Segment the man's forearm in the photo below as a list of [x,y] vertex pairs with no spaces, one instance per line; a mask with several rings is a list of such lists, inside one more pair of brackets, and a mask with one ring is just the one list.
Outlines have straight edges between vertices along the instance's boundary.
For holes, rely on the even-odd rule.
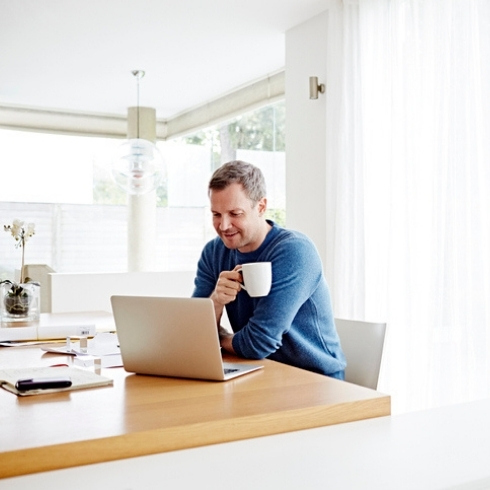
[[212,299],[214,307],[216,320],[218,328],[220,327],[220,323],[222,315],[223,315],[224,305],[220,304],[217,300],[215,291],[210,295],[210,299]]
[[220,329],[219,334],[220,332],[220,344],[223,349],[233,354],[236,354],[233,348],[232,342],[234,334],[229,333],[221,327],[219,327]]

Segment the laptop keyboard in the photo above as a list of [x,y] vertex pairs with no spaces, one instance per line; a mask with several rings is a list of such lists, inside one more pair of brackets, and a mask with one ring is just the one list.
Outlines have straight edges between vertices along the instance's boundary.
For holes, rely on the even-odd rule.
[[239,369],[233,368],[224,368],[224,374],[229,374],[239,371]]

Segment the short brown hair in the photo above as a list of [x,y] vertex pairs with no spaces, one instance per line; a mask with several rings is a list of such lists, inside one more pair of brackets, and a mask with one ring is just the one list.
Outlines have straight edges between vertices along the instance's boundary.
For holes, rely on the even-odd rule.
[[224,164],[214,172],[209,183],[208,191],[215,190],[222,190],[232,183],[237,183],[241,184],[244,190],[252,201],[256,203],[266,196],[266,186],[264,177],[262,171],[257,167],[244,161],[236,160]]

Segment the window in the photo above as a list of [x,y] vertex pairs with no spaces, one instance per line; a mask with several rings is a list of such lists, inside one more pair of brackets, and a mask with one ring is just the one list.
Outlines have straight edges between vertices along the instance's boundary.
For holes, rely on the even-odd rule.
[[[117,139],[74,136],[7,130],[0,130],[0,143],[5,150],[5,161],[11,164],[2,164],[2,178],[0,182],[0,207],[1,225],[8,224],[16,218],[36,224],[36,233],[26,248],[26,263],[46,263],[58,272],[112,272],[125,271],[127,262],[127,225],[126,196],[112,181],[110,174],[111,159],[116,147],[120,143]],[[168,189],[157,189],[157,259],[156,270],[194,270],[204,243],[215,236],[208,207],[207,183],[211,174],[222,162],[240,158],[255,164],[263,170],[268,184],[270,217],[283,225],[285,218],[285,188],[284,103],[282,101],[243,115],[221,125],[205,129],[194,134],[158,144],[167,166]],[[2,253],[0,261],[0,279],[9,278],[20,265],[20,254],[6,234],[0,237]]]

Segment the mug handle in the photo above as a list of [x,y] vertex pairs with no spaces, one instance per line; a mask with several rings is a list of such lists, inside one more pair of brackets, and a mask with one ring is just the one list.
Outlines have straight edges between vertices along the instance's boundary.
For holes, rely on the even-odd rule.
[[[247,289],[244,284],[243,282],[240,284],[242,289],[247,290]],[[236,270],[236,271],[241,273],[242,271],[242,267],[240,267],[240,268]],[[243,275],[242,276],[243,278]]]

